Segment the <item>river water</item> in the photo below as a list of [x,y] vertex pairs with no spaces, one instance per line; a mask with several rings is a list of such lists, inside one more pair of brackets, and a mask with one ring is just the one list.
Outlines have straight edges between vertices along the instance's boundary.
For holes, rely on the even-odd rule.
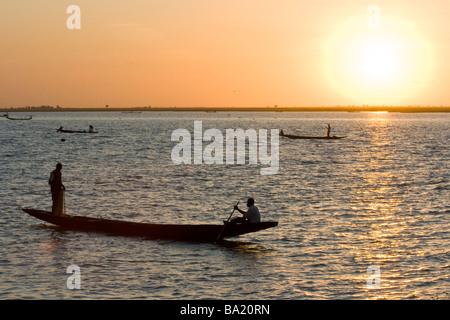
[[[449,299],[450,247],[450,182],[450,114],[345,113],[227,112],[152,112],[132,113],[110,112],[30,112],[32,121],[12,121],[0,118],[0,245],[0,299],[217,299]],[[52,204],[47,178],[58,161],[63,164],[63,182],[66,187],[66,214],[155,223],[219,223],[228,218],[236,202],[240,200],[242,209],[248,196],[254,198],[264,220],[279,220],[279,227],[230,239],[222,245],[140,239],[62,230],[25,214],[21,207],[49,210]],[[332,126],[332,135],[345,135],[345,139],[332,141],[279,139],[279,165],[277,174],[261,175],[262,164],[174,164],[171,151],[177,144],[170,137],[177,128],[194,132],[194,121],[202,121],[203,131],[213,128],[225,133],[227,129],[283,129],[286,134],[323,135],[327,124]],[[81,289],[69,290],[67,268],[72,265],[79,266]],[[71,134],[55,132],[61,125],[66,129],[87,129],[91,124],[98,134]]]

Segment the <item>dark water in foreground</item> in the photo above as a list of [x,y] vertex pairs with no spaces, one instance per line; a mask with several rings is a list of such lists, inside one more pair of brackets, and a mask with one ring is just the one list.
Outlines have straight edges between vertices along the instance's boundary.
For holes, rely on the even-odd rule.
[[[90,113],[33,113],[33,121],[12,121],[0,118],[0,206],[0,299],[111,299],[380,299],[449,299],[450,241],[449,242],[450,184],[450,114],[304,113],[193,113],[155,112],[128,114],[114,112]],[[264,219],[279,221],[279,227],[231,239],[224,245],[147,240],[59,230],[21,212],[20,207],[50,209],[51,201],[47,179],[57,162],[63,163],[63,179],[67,188],[66,205],[68,214],[160,223],[216,223],[226,219],[237,201],[244,203],[248,196],[254,197]],[[174,129],[185,128],[192,133],[194,120],[203,120],[203,129],[216,128],[224,132],[226,128],[283,129],[287,132],[309,135],[322,135],[327,122],[333,126],[332,134],[349,136],[341,141],[300,140],[280,139],[279,150],[280,169],[276,175],[260,176],[260,164],[230,165],[174,165],[171,159],[171,151],[176,143],[170,140]],[[81,290],[69,290],[66,284],[69,265],[78,265],[81,271]],[[94,135],[61,134],[54,131],[61,125],[68,129],[86,129],[90,123],[100,132]],[[368,289],[368,266],[379,267],[380,289]]]

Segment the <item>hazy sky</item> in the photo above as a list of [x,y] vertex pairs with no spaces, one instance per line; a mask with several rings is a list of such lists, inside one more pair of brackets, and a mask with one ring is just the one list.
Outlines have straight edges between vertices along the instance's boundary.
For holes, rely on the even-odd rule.
[[[382,104],[387,105],[450,105],[450,23],[450,0],[389,0],[377,1],[355,0],[142,0],[70,0],[2,0],[0,4],[0,107],[21,107],[27,105],[59,105],[63,107],[144,106],[166,107],[179,106],[297,106]],[[80,29],[70,30],[65,23],[71,14],[66,13],[68,5],[78,5],[81,11]]]

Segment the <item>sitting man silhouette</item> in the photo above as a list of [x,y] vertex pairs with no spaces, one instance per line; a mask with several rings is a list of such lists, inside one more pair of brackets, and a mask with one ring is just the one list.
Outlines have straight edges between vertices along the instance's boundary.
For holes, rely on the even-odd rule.
[[238,211],[242,214],[243,214],[243,217],[239,217],[231,220],[230,222],[231,224],[242,223],[257,223],[261,222],[260,213],[258,209],[254,204],[255,202],[253,198],[249,198],[247,201],[247,207],[250,208],[246,211],[240,210],[236,204],[234,208],[234,209]]

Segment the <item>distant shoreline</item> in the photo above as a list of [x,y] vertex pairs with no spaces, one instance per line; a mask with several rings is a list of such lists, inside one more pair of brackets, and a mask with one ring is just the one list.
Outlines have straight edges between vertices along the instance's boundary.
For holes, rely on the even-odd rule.
[[194,111],[199,112],[383,112],[406,113],[445,113],[450,112],[450,106],[334,106],[312,107],[223,107],[100,107],[96,108],[90,107],[83,108],[79,107],[66,107],[68,108],[45,106],[39,107],[4,108],[0,108],[0,112],[4,113],[11,112],[150,112],[154,111],[181,112],[190,112]]

